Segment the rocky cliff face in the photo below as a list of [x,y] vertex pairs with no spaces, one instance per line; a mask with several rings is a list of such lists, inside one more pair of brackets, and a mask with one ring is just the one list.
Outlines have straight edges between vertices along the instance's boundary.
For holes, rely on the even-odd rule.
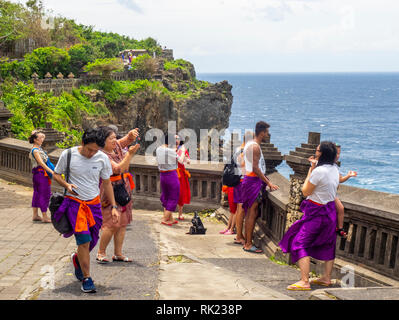
[[[142,152],[151,142],[144,143],[144,136],[148,129],[156,128],[166,132],[168,127],[168,121],[176,121],[177,132],[184,128],[193,129],[200,137],[200,129],[215,129],[220,130],[228,128],[233,98],[231,91],[232,87],[226,80],[215,84],[207,83],[196,80],[194,68],[191,64],[187,71],[178,69],[163,71],[159,80],[163,84],[159,87],[164,90],[156,90],[149,88],[139,92],[132,96],[121,99],[112,104],[107,105],[111,113],[107,119],[86,119],[86,126],[95,124],[99,125],[111,122],[120,125],[122,131],[127,131],[133,128],[140,128],[141,136]],[[89,96],[92,101],[103,100],[101,92],[93,92]]]

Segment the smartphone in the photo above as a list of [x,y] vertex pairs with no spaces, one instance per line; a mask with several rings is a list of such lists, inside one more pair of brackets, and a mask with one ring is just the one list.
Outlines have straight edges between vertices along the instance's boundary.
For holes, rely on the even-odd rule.
[[72,191],[77,195],[79,195],[79,192],[78,194],[77,189],[73,188],[72,187]]

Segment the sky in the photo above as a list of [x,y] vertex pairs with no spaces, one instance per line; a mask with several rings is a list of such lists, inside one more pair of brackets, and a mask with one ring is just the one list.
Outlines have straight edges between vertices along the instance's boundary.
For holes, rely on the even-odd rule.
[[120,33],[139,40],[149,37],[155,38],[161,45],[174,50],[174,57],[184,59],[193,63],[198,73],[259,72],[384,72],[399,71],[399,1],[395,0],[148,0],[43,0],[45,7],[52,10],[54,15],[61,15],[86,25],[94,25],[96,30]]

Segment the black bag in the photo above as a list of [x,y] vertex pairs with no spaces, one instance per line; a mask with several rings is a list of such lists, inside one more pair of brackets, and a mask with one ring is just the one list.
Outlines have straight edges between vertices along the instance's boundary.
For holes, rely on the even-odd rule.
[[131,200],[131,198],[125,187],[125,182],[122,173],[121,177],[122,183],[115,184],[113,187],[115,200],[117,204],[118,204],[123,207],[124,206],[126,206]]
[[[52,194],[50,201],[49,208],[51,215],[51,221],[54,227],[60,234],[64,234],[73,231],[72,227],[66,214],[63,214],[60,219],[61,220],[56,221],[54,217],[55,212],[58,210],[62,203],[66,194],[67,190],[65,188],[64,194],[56,193]],[[69,176],[71,156],[71,149],[68,149],[67,154],[67,164],[66,177],[66,181],[69,182]]]
[[230,187],[234,187],[238,185],[240,183],[241,177],[238,173],[238,167],[236,162],[235,159],[241,151],[240,149],[240,151],[233,155],[231,159],[230,163],[226,164],[224,167],[222,179],[222,184],[227,186]]
[[193,217],[192,222],[193,226],[190,227],[189,234],[205,234],[207,229],[205,228],[200,218],[197,213],[196,211],[194,214],[194,219]]

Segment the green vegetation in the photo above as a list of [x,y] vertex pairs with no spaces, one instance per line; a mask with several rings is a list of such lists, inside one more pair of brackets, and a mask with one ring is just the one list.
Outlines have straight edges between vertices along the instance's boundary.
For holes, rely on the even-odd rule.
[[84,68],[85,71],[93,74],[102,76],[105,79],[110,79],[111,73],[115,72],[119,72],[123,71],[124,66],[121,60],[117,58],[108,58],[104,59],[97,59],[93,62],[92,63],[88,63]]
[[[109,59],[117,57],[120,51],[127,49],[146,49],[151,56],[154,52],[159,54],[163,51],[157,41],[150,37],[143,40],[137,40],[120,34],[95,31],[93,26],[78,25],[74,20],[61,17],[49,18],[50,12],[46,11],[41,0],[28,0],[25,5],[13,3],[5,0],[0,0],[0,52],[8,52],[12,56],[16,41],[29,39],[36,49],[33,53],[24,57],[29,63],[20,62],[16,64],[4,59],[0,60],[0,74],[3,79],[9,77],[17,77],[21,80],[29,80],[31,73],[36,72],[42,77],[42,73],[50,72],[54,77],[60,72],[65,76],[72,71],[77,77],[82,71],[84,66],[98,59]],[[47,70],[43,70],[44,67],[51,67]],[[58,52],[53,48],[59,48]]]
[[31,82],[27,84],[20,82],[14,83],[10,81],[6,81],[1,88],[3,92],[2,99],[7,107],[14,115],[11,119],[11,129],[16,138],[26,140],[34,128],[45,126],[45,122],[49,121],[53,123],[53,128],[61,132],[66,132],[66,140],[58,147],[68,147],[80,142],[81,134],[79,126],[82,122],[82,118],[86,116],[103,115],[110,113],[105,105],[100,103],[95,104],[85,95],[83,90],[77,89],[73,90],[72,94],[65,92],[58,97],[52,95],[48,93],[38,93]]

